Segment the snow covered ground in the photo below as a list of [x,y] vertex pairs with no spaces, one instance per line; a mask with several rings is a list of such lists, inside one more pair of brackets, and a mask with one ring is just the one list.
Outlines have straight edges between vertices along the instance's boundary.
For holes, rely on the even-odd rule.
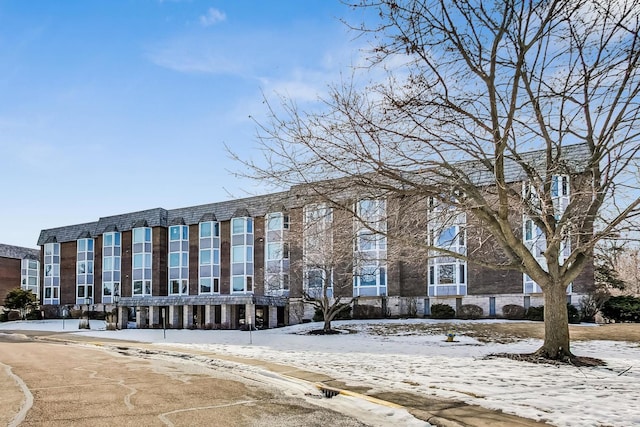
[[[456,399],[537,420],[543,420],[557,426],[640,426],[640,344],[608,341],[573,342],[574,354],[602,358],[608,366],[592,368],[530,364],[501,358],[483,359],[486,355],[505,352],[516,353],[532,352],[539,347],[541,341],[530,339],[507,344],[487,344],[459,334],[453,343],[447,342],[443,334],[413,333],[411,325],[436,323],[436,320],[410,319],[406,320],[345,321],[332,322],[334,327],[351,331],[345,334],[326,336],[305,335],[307,331],[318,328],[319,324],[305,324],[284,328],[250,332],[189,330],[137,330],[105,331],[103,322],[91,321],[92,331],[77,331],[77,320],[67,320],[64,330],[98,337],[142,341],[180,348],[189,347],[203,349],[220,354],[260,359],[324,373],[351,385],[366,385],[376,390],[403,391]],[[62,331],[62,320],[0,323],[0,329],[26,329]],[[403,323],[408,328],[393,328],[394,334],[379,333],[387,327]]]

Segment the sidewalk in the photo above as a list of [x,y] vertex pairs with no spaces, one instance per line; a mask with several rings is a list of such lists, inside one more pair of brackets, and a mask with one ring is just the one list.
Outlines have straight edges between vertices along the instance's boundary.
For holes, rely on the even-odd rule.
[[151,354],[166,354],[180,356],[196,356],[254,366],[274,373],[286,378],[312,383],[328,398],[340,394],[351,396],[386,406],[405,409],[415,417],[436,426],[445,427],[539,427],[548,424],[519,417],[453,400],[402,392],[390,392],[370,393],[366,389],[350,387],[343,383],[321,373],[313,372],[261,360],[224,355],[193,349],[164,348],[160,345],[139,342],[100,338],[60,332],[12,331],[40,340],[93,345],[116,350],[142,350]]

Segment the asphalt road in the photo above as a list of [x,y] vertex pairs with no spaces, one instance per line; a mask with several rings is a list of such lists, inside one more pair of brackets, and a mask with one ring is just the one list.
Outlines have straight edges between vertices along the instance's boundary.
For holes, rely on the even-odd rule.
[[38,341],[26,336],[0,334],[0,425],[17,426],[240,426],[359,426],[366,425],[355,419],[327,408],[313,404],[313,400],[324,398],[310,394],[304,388],[278,387],[277,382],[251,375],[242,375],[241,367],[226,365],[207,365],[174,357],[163,357],[123,349],[117,350],[72,343],[61,343]]

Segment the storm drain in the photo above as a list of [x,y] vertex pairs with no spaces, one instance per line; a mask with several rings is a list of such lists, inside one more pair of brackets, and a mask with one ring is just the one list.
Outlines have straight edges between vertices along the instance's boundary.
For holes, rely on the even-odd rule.
[[319,388],[323,394],[325,398],[331,398],[338,395],[341,392],[338,390],[319,386]]

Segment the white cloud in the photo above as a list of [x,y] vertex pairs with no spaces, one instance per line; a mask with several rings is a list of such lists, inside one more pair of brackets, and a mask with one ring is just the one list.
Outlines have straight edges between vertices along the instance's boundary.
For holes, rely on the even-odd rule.
[[205,27],[207,27],[226,20],[226,14],[215,8],[210,8],[205,15],[200,16],[200,23]]

